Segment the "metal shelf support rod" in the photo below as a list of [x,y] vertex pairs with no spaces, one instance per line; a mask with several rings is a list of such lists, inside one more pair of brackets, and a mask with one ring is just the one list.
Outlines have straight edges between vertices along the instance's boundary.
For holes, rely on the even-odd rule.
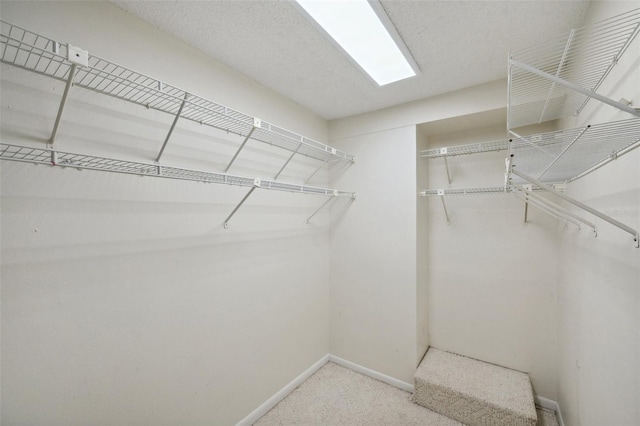
[[444,162],[447,176],[448,182],[450,184],[451,184],[451,180],[450,173],[447,160],[446,157],[443,157]]
[[224,223],[224,228],[228,230],[228,224],[229,220],[233,217],[238,210],[244,203],[258,186],[253,186],[247,193],[228,216],[225,220]]
[[309,224],[312,218],[318,213],[328,204],[336,198],[335,196],[332,196],[327,200],[316,210],[306,219],[306,224]]
[[251,128],[251,129],[240,146],[227,166],[224,171],[224,173],[227,173],[231,166],[234,162],[248,141],[251,137],[256,128],[255,126]]
[[562,193],[557,191],[538,180],[521,173],[512,168],[510,172],[525,180],[546,190],[552,194],[574,205],[615,226],[632,235],[633,237],[636,248],[640,248],[640,233],[636,230],[580,202]]
[[68,99],[70,89],[73,84],[73,80],[75,76],[77,68],[77,64],[73,63],[69,71],[69,75],[65,87],[61,101],[56,118],[53,130],[51,136],[49,140],[49,144],[53,145],[61,120],[64,108]]
[[640,117],[640,112],[629,106],[613,100],[607,97],[601,95],[593,91],[589,90],[551,74],[547,73],[529,65],[513,59],[510,61],[513,65],[563,86],[580,93],[591,98],[594,98],[602,102],[638,117]]
[[159,153],[155,160],[157,162],[159,162],[162,155],[174,130],[175,127],[182,112],[188,97],[188,93],[185,93],[184,98],[181,104],[172,124],[170,128]]
[[275,180],[278,178],[283,171],[293,158],[298,152],[302,146],[302,143],[300,143],[296,149],[290,156],[278,172],[275,176],[274,179]]
[[587,125],[574,139],[574,140],[569,143],[562,151],[544,170],[538,177],[538,179],[541,179],[554,164],[573,146],[591,126]]
[[444,199],[444,195],[440,195],[440,197],[442,204],[444,212],[446,218],[447,224],[450,224],[450,220]]
[[317,168],[315,170],[304,182],[304,184],[305,184],[309,183],[312,178],[329,162],[327,161],[326,161]]

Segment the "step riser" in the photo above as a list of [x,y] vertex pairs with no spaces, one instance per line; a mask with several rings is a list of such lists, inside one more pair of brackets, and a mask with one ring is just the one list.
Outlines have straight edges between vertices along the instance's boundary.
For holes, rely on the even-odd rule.
[[473,399],[445,388],[416,381],[415,392],[412,399],[416,403],[438,413],[470,426],[536,426],[536,420],[530,419],[522,418],[506,410],[501,409]]
[[524,373],[433,348],[430,348],[418,368],[414,377],[415,381],[414,402],[440,414],[470,426],[536,426],[537,419],[529,377]]

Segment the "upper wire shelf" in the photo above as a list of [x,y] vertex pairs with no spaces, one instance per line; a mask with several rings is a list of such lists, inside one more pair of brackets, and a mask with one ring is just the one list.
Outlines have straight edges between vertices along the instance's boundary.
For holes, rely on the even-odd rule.
[[[295,153],[326,162],[343,160],[354,161],[354,156],[311,139],[185,91],[156,79],[93,55],[88,54],[88,66],[78,67],[73,77],[73,85],[163,112],[244,137],[254,139]],[[0,21],[0,61],[27,70],[62,81],[68,81],[73,65],[68,58],[69,46],[4,21]]]
[[600,164],[614,158],[640,145],[640,119],[629,119],[619,121],[545,133],[512,139],[510,149],[513,160],[513,167],[520,172],[544,182],[567,182],[582,176],[594,169]]
[[[509,94],[508,125],[510,129],[579,114],[597,90],[640,31],[640,9],[635,9],[590,26],[572,30],[569,34],[547,41],[543,41],[529,48],[509,53]],[[628,107],[627,111],[633,114],[633,110]]]
[[453,146],[431,149],[420,151],[419,156],[425,158],[437,158],[454,156],[498,151],[507,150],[508,146],[508,141],[504,138],[503,140],[499,140]]
[[0,147],[0,160],[6,160],[75,168],[144,176],[158,177],[207,183],[213,183],[280,191],[336,197],[354,197],[354,193],[350,192],[315,187],[219,173],[174,167],[103,157],[58,151],[53,149],[29,147],[2,143]]

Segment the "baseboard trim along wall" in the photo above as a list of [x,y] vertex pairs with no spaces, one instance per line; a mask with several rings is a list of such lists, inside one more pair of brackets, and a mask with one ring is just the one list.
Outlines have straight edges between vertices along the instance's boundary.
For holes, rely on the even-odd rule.
[[250,426],[270,410],[300,385],[329,361],[330,355],[328,354],[324,356],[305,371],[280,390],[239,422],[238,422],[236,426]]
[[414,386],[410,384],[370,369],[330,354],[327,354],[319,360],[262,404],[243,419],[236,424],[236,426],[250,426],[270,410],[300,385],[329,361],[339,365],[406,391],[410,392],[414,392]]
[[333,355],[329,354],[329,361],[350,369],[357,372],[388,384],[403,390],[413,393],[415,389],[413,385],[394,378],[346,360]]
[[564,424],[559,405],[556,401],[550,400],[546,398],[538,396],[535,396],[534,399],[535,404],[541,407],[554,411],[556,414],[559,426],[564,426]]

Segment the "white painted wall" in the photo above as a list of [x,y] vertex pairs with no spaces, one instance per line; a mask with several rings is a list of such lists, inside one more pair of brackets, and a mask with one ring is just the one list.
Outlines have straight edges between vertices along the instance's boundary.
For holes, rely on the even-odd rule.
[[[633,247],[630,235],[597,218],[598,234],[597,239],[584,239],[572,234],[563,234],[559,253],[562,266],[558,292],[559,300],[559,338],[558,399],[566,425],[638,425],[640,421],[640,251]],[[567,194],[636,229],[640,229],[640,149],[639,148],[566,187]],[[640,39],[637,38],[598,92],[618,101],[622,97],[633,101],[634,105],[640,105]],[[567,127],[576,127],[584,124],[626,119],[629,115],[591,101],[581,116],[563,123]],[[640,6],[640,1],[630,2],[592,2],[586,21],[596,22]]]
[[399,128],[337,141],[332,144],[355,155],[357,160],[346,172],[335,171],[331,185],[352,188],[358,197],[349,209],[348,214],[342,214],[342,206],[335,207],[335,224],[331,231],[331,353],[337,356],[406,382],[411,382],[416,365],[416,273],[416,126]]
[[[424,197],[419,197],[417,201],[416,232],[417,237],[416,244],[417,279],[416,286],[416,330],[417,334],[416,341],[416,364],[420,363],[429,346],[428,298],[429,248],[428,199]],[[417,158],[416,171],[416,190],[419,191],[428,185],[429,162]],[[428,148],[428,135],[420,126],[416,126],[416,142],[417,154]]]
[[[431,197],[428,210],[429,282],[429,321],[430,343],[434,347],[529,373],[535,394],[552,400],[556,399],[556,360],[557,348],[556,325],[557,240],[556,221],[533,208],[529,209],[528,221],[524,223],[524,203],[509,194],[469,195],[444,197],[450,220],[448,225],[440,198]],[[448,185],[444,159],[421,160],[429,163],[429,188],[468,188],[488,186],[502,186],[504,182],[504,161],[506,151],[453,157],[448,159],[452,182]],[[487,127],[429,135],[429,148],[435,148],[502,139],[505,134],[505,123]]]
[[[329,351],[329,213],[320,214],[309,227],[303,221],[325,199],[294,194],[256,191],[224,231],[222,221],[247,191],[240,188],[3,162],[1,173],[2,230],[1,377],[2,424],[234,424]],[[326,140],[326,121],[105,2],[4,2],[0,5],[3,19],[79,46],[101,56],[319,140]],[[152,162],[172,121],[171,117],[73,88],[56,143],[57,149],[114,156]],[[64,85],[2,65],[2,142],[43,146],[52,126]],[[166,164],[220,171],[238,146],[238,138],[180,121],[163,159]],[[231,173],[272,178],[289,155],[255,142],[242,153]],[[300,182],[314,170],[315,163],[300,159],[282,175],[286,181]],[[313,179],[321,187],[328,183],[327,171]]]

